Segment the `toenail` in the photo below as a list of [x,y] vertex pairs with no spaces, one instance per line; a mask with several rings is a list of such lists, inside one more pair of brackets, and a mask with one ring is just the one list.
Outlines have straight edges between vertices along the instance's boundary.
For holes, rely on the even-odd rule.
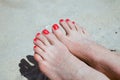
[[37,46],[34,46],[35,49]]
[[66,22],[70,21],[70,19],[66,19]]
[[74,20],[72,23],[75,24]]
[[63,22],[65,20],[61,19],[60,18],[60,22]]
[[37,40],[37,38],[34,38],[35,43]]
[[54,24],[53,27],[54,30],[56,30],[60,27],[56,24]]
[[41,33],[37,33],[36,36],[39,36],[40,34]]
[[49,34],[49,31],[46,29],[45,28],[42,32],[42,33],[47,34]]

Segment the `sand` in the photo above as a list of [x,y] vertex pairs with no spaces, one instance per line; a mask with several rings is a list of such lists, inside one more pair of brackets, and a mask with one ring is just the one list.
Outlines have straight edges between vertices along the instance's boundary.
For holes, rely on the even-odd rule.
[[[26,60],[26,56],[31,55],[29,58],[32,58],[33,52],[33,39],[36,33],[41,31],[45,26],[55,24],[53,23],[58,23],[59,19],[64,18],[62,19],[69,18],[75,21],[88,30],[91,34],[91,35],[94,39],[96,41],[109,49],[116,50],[114,51],[120,52],[120,4],[119,6],[120,0],[0,0],[0,80],[40,80],[39,77],[40,72],[36,72],[38,66],[34,66],[34,61],[30,62],[27,58]],[[22,63],[21,59],[22,60],[24,61]]]

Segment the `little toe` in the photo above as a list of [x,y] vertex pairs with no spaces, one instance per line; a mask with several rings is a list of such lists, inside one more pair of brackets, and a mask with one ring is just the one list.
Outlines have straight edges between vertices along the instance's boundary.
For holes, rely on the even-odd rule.
[[78,25],[78,24],[73,22],[76,27],[77,31],[83,34],[83,32],[82,27]]
[[82,30],[83,34],[88,35],[89,35],[89,34],[86,29],[82,27]]
[[43,36],[43,34],[37,33],[36,35],[36,39],[37,38],[41,41],[46,45],[50,45],[50,44],[46,38],[46,37]]
[[66,22],[72,30],[77,30],[75,26],[71,20],[70,19],[66,19]]
[[68,24],[66,22],[66,20],[65,22],[62,18],[59,22],[63,29],[65,30],[66,34],[69,34],[71,29],[70,28]]
[[51,44],[55,44],[58,40],[54,34],[49,32],[47,29],[44,29],[42,32],[43,34],[48,40]]
[[43,61],[42,57],[38,54],[36,53],[34,53],[34,58],[37,62],[41,64]]

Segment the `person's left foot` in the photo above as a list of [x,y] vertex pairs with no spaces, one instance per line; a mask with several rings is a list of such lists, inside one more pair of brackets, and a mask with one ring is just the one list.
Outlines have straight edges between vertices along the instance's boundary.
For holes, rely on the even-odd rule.
[[48,30],[43,30],[42,34],[38,33],[35,39],[34,40],[34,44],[37,46],[34,46],[34,53],[35,51],[34,57],[36,61],[37,61],[42,72],[52,80],[109,80],[105,75],[97,71],[90,67],[80,60],[78,59],[70,53],[66,46],[59,41],[55,36],[52,32],[51,34]]

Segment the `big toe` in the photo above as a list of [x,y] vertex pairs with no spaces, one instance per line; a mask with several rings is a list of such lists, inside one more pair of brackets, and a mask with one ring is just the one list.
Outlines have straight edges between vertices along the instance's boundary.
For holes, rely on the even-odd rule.
[[42,32],[43,34],[47,39],[51,45],[52,45],[59,42],[55,35],[47,30],[45,28]]
[[65,35],[65,33],[64,35],[62,31],[57,24],[55,24],[52,26],[52,30],[55,36],[61,41]]

